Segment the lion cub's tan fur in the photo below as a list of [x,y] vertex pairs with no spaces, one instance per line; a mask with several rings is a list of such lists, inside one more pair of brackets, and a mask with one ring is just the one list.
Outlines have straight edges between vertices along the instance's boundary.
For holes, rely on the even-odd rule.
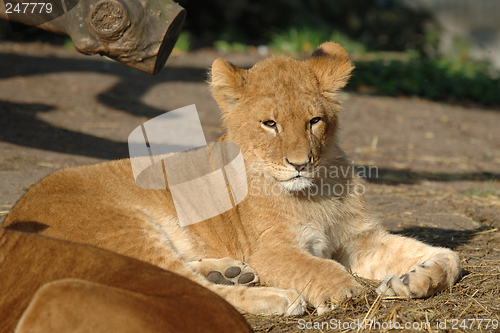
[[[337,44],[329,42],[320,46],[309,60],[300,61],[285,57],[274,57],[260,62],[248,70],[238,68],[221,59],[213,63],[211,85],[213,94],[221,109],[226,133],[218,140],[238,143],[245,158],[250,194],[237,208],[209,220],[185,227],[179,227],[170,193],[163,190],[144,190],[135,185],[129,159],[54,172],[31,188],[20,200],[6,219],[3,226],[19,228],[36,225],[41,234],[94,245],[140,259],[186,276],[221,295],[240,310],[253,313],[297,315],[305,311],[305,301],[317,308],[319,313],[329,309],[338,301],[358,293],[361,288],[348,271],[373,279],[384,280],[377,291],[391,295],[426,297],[453,284],[460,274],[458,255],[447,249],[432,247],[412,239],[389,234],[368,214],[362,197],[354,190],[359,181],[348,171],[341,177],[329,175],[332,166],[344,171],[351,167],[337,142],[338,104],[335,93],[346,84],[353,68],[345,51]],[[228,257],[248,263],[267,287],[226,286],[209,283],[189,262]]]

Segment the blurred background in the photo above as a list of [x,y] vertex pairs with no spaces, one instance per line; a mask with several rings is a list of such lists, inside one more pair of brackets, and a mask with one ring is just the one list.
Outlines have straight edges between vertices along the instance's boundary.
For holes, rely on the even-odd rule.
[[[488,105],[500,104],[499,82],[500,56],[500,23],[497,17],[500,12],[500,1],[496,0],[323,0],[275,0],[271,1],[239,0],[230,1],[218,0],[206,1],[180,0],[179,4],[187,10],[187,20],[173,55],[200,49],[212,48],[221,53],[257,53],[263,56],[273,53],[286,53],[300,58],[308,54],[323,41],[332,40],[339,42],[351,55],[358,68],[348,88],[363,92],[391,95],[414,95],[436,100],[445,100],[455,102],[475,102]],[[36,40],[73,47],[69,37],[59,36],[36,29],[14,34],[10,32],[8,21],[0,21],[0,39],[20,42]]]

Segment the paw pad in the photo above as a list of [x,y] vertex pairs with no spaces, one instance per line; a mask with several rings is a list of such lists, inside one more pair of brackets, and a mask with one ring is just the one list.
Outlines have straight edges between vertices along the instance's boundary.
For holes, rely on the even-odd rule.
[[246,274],[242,274],[238,279],[238,283],[242,284],[246,284],[249,283],[254,280],[255,276],[253,273],[244,273]]
[[253,286],[259,284],[259,279],[256,272],[249,265],[244,262],[226,257],[227,258],[215,259],[203,259],[190,262],[191,267],[204,276],[209,281],[216,284],[227,285],[232,285]]
[[219,272],[213,271],[215,272],[212,272],[207,276],[206,277],[207,280],[213,283],[225,285],[233,285],[235,284],[231,281],[230,281],[223,277],[223,275]]
[[237,276],[241,273],[241,268],[239,267],[230,267],[225,271],[224,275],[229,278],[233,278]]
[[224,274],[218,271],[213,271],[209,273],[206,277],[206,279],[213,283],[225,285],[241,285],[252,286],[257,284],[258,280],[255,274],[250,272],[244,273],[240,267],[233,267],[227,268]]

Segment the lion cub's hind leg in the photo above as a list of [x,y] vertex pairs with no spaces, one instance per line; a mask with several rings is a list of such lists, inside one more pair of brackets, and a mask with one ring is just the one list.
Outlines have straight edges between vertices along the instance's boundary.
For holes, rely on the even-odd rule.
[[208,280],[213,283],[225,285],[232,285],[255,286],[260,282],[256,272],[247,264],[241,261],[236,260],[227,257],[219,259],[201,259],[197,261],[193,261],[189,263],[194,269],[204,276]]

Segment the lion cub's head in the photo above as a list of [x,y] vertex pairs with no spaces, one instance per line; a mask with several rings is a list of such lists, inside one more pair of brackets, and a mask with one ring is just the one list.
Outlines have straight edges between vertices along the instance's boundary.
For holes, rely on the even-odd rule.
[[224,125],[227,129],[226,139],[239,145],[247,162],[277,181],[282,189],[289,191],[300,191],[312,185],[316,174],[315,170],[332,155],[332,147],[336,147],[335,136],[339,106],[336,97],[337,90],[345,86],[353,68],[346,52],[339,44],[329,42],[321,45],[308,60],[302,61],[282,56],[274,57],[261,61],[248,70],[239,68],[222,59],[218,59],[213,63],[211,85],[213,94],[222,111]]

